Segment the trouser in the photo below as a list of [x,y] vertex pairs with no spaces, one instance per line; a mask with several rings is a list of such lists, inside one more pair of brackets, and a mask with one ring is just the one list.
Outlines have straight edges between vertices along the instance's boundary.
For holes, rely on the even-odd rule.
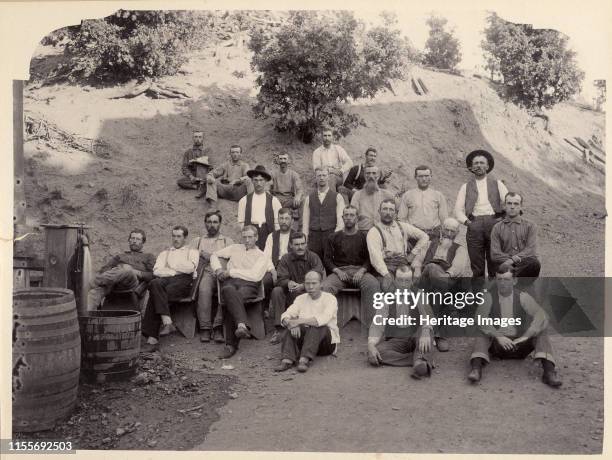
[[381,357],[382,363],[391,366],[415,366],[425,361],[429,367],[433,367],[432,355],[433,349],[433,343],[430,343],[430,351],[426,353],[419,351],[416,343],[420,333],[419,327],[416,336],[404,337],[391,337],[377,345],[377,349]]
[[485,271],[485,262],[490,279],[495,276],[495,272],[491,258],[490,249],[490,236],[492,227],[500,220],[493,215],[487,216],[475,216],[473,221],[469,224],[466,235],[467,248],[470,260],[474,281],[473,285],[477,288],[481,287],[484,283]]
[[313,360],[317,355],[322,356],[329,355],[333,353],[335,346],[331,342],[331,333],[329,327],[325,326],[307,326],[302,324],[300,326],[300,337],[296,340],[289,329],[284,329],[281,339],[281,359],[286,359],[295,362],[300,358],[306,358]]
[[185,189],[189,189],[196,190],[199,188],[199,184],[196,182],[192,182],[190,178],[183,176],[177,180],[177,184],[180,188]]
[[87,307],[88,311],[97,310],[100,306],[104,297],[114,290],[126,290],[135,289],[139,284],[137,276],[131,269],[120,266],[117,266],[95,276],[91,281],[87,299]]
[[274,282],[272,274],[267,271],[262,280],[264,288],[264,310],[268,310],[270,302],[272,290],[274,289]]
[[201,330],[209,330],[213,328],[221,327],[223,323],[222,307],[218,306],[213,321],[212,312],[214,297],[217,291],[217,281],[215,276],[211,273],[207,271],[204,271],[199,287],[197,306],[197,315]]
[[366,316],[362,320],[364,324],[369,326],[374,315],[373,300],[374,294],[380,291],[380,283],[374,276],[369,273],[365,273],[362,277],[359,283],[354,283],[352,277],[359,269],[359,267],[339,267],[351,276],[351,280],[347,282],[341,281],[337,274],[333,273],[326,277],[322,284],[322,290],[336,296],[341,289],[349,287],[356,287],[360,289],[361,314]]
[[269,306],[270,316],[274,321],[274,326],[281,327],[281,316],[289,305],[291,305],[297,296],[304,293],[304,291],[298,292],[290,292],[287,287],[275,286],[271,292]]
[[[541,265],[537,257],[525,257],[518,263],[513,263],[514,272],[516,277],[518,278],[517,283],[517,288],[524,288],[531,285],[539,275],[541,269]],[[494,263],[495,272],[501,263]]]
[[166,315],[170,316],[169,300],[179,299],[188,295],[193,278],[191,274],[179,274],[170,277],[156,278],[149,283],[149,290],[150,296],[142,323],[142,333],[147,337],[151,337],[158,338],[161,321],[160,315]]
[[490,362],[490,355],[502,359],[524,359],[535,350],[534,359],[545,359],[555,364],[553,349],[547,332],[543,331],[539,335],[532,337],[528,340],[517,345],[515,350],[509,351],[504,350],[493,337],[487,336],[481,332],[474,338],[473,350],[470,359],[479,358],[484,359],[487,363]]
[[247,317],[245,306],[245,302],[256,298],[259,292],[259,282],[251,282],[236,278],[229,278],[222,283],[221,290],[221,296],[223,303],[223,321],[225,328],[225,341],[227,345],[238,347],[239,340],[235,335],[235,331],[239,323],[243,323],[250,329]]
[[238,201],[249,193],[253,192],[252,182],[248,181],[239,185],[235,185],[222,182],[220,179],[216,179],[212,184],[207,183],[202,185],[206,187],[206,191],[205,196],[207,200],[216,201],[219,199],[224,199],[232,201]]
[[324,260],[324,250],[327,239],[330,235],[334,233],[334,229],[328,230],[315,230],[309,229],[308,242],[308,249],[314,252],[319,256],[321,260]]

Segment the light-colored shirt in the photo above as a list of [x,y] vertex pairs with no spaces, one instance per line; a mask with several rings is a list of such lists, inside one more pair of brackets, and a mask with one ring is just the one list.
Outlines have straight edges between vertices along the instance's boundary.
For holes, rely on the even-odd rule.
[[158,277],[167,277],[174,276],[178,274],[195,274],[199,261],[199,253],[197,250],[185,245],[178,249],[172,247],[161,252],[158,256],[153,270],[153,274]]
[[[234,244],[233,240],[229,237],[224,236],[219,233],[214,237],[205,236],[194,238],[191,242],[189,246],[200,251],[204,251],[211,254],[218,250],[228,246]],[[211,270],[210,262],[206,265],[205,269],[210,272]],[[203,232],[204,236],[208,233]]]
[[257,247],[248,250],[244,244],[233,244],[217,251],[211,256],[210,264],[213,271],[216,271],[222,268],[219,258],[228,259],[227,267],[230,277],[242,279],[246,281],[257,282],[261,281],[268,270],[272,268],[269,261],[264,257],[264,253]]
[[[456,250],[455,256],[451,265],[447,271],[448,275],[452,278],[467,277],[472,277],[473,275],[470,263],[469,256],[465,247],[459,245]],[[445,248],[439,244],[433,258],[436,259],[447,260],[448,251],[450,248]],[[423,251],[419,254],[419,258],[423,260],[428,249]],[[433,241],[428,244],[433,244]]]
[[[478,197],[471,215],[478,216],[492,215],[496,213],[488,199],[488,190],[486,177],[481,180],[475,180],[478,193]],[[467,184],[465,182],[459,190],[455,206],[455,216],[459,222],[464,223],[467,219],[465,211],[466,188]],[[508,192],[507,188],[501,180],[497,180],[498,188],[501,201],[503,202],[505,196]]]
[[[336,227],[334,231],[340,231],[343,227],[343,223],[342,216],[345,205],[344,199],[340,193],[337,193],[336,198]],[[307,196],[304,201],[303,210],[303,233],[308,237],[309,229],[310,217],[309,200],[310,196]],[[325,190],[321,191],[317,189],[317,195],[321,204],[322,204],[329,189],[329,186]]]
[[295,197],[301,200],[303,192],[301,180],[299,174],[289,168],[284,174],[280,169],[271,173],[272,179],[270,191],[275,194]]
[[344,148],[336,144],[331,144],[329,148],[325,148],[323,145],[317,148],[313,153],[313,169],[322,168],[328,168],[329,172],[339,175],[341,174],[345,178],[349,170],[354,165]]
[[233,163],[231,160],[223,163],[218,167],[213,169],[210,174],[211,174],[216,178],[229,181],[231,183],[239,179],[248,180],[247,171],[250,169],[248,164],[240,159],[237,163]]
[[334,344],[340,343],[340,336],[337,324],[337,311],[338,309],[336,297],[329,293],[325,292],[321,292],[321,296],[315,300],[307,293],[299,295],[281,316],[281,321],[284,319],[296,319],[315,318],[318,326],[325,326],[329,327],[331,335],[331,343]]
[[[289,236],[291,232],[279,233],[279,261],[282,256],[288,253]],[[264,249],[264,256],[269,259],[270,263],[273,263],[272,259],[273,247],[273,235],[269,234],[267,237]]]
[[379,207],[382,201],[386,199],[394,199],[394,195],[389,191],[382,189],[377,190],[373,194],[369,195],[364,188],[354,193],[351,201],[351,205],[357,208],[358,216],[358,229],[366,231],[373,227],[375,223],[380,221]]
[[[419,257],[420,253],[426,249],[430,238],[427,234],[421,230],[407,223],[394,221],[389,225],[379,224],[377,227],[381,229],[384,235],[387,248],[383,251],[383,242],[380,233],[376,227],[371,228],[368,232],[367,237],[367,242],[370,259],[371,264],[381,276],[387,275],[389,271],[385,262],[385,255],[392,254],[406,254],[406,250],[408,246],[408,239],[418,239],[417,243],[414,247],[411,252],[415,257],[411,265],[414,268],[420,268],[423,257]],[[399,227],[400,225],[404,231],[404,238],[402,238],[402,233]]]
[[[532,296],[525,292],[514,290],[512,294],[506,297],[496,293],[499,297],[500,307],[500,317],[509,319],[514,317],[513,312],[513,296],[519,292],[521,306],[532,319],[530,325],[523,335],[526,337],[534,337],[548,327],[549,321],[545,312]],[[501,335],[512,337],[516,336],[516,331],[515,326],[509,326],[506,328],[496,328],[492,325],[482,325],[478,326],[484,334],[495,337]],[[492,306],[492,294],[488,292],[484,294],[484,302],[477,307],[475,315],[489,318]]]
[[401,221],[405,221],[423,230],[430,230],[440,225],[448,216],[448,210],[447,201],[443,194],[435,189],[429,188],[422,190],[418,188],[406,191],[402,196],[399,203],[398,218]]
[[[266,192],[260,194],[256,193],[253,193],[251,216],[251,223],[254,224],[260,225],[266,222],[265,210],[266,204]],[[238,210],[237,221],[240,225],[244,225],[245,220],[245,216],[247,196],[243,196],[238,203]],[[272,206],[274,218],[274,225],[276,230],[279,230],[278,219],[278,212],[282,206],[278,198],[272,196]]]

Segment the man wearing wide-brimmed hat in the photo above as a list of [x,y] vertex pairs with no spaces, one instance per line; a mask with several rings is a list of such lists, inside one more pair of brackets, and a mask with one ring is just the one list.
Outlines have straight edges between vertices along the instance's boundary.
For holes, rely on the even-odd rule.
[[490,278],[494,278],[495,274],[490,252],[490,237],[492,228],[503,215],[503,200],[508,191],[504,183],[494,178],[490,174],[494,167],[494,158],[487,150],[474,150],[466,158],[467,168],[474,174],[473,178],[460,187],[455,206],[455,212],[457,220],[467,226],[466,240],[472,271],[477,285],[482,285],[485,274],[485,260]]
[[266,184],[271,180],[271,176],[263,165],[257,165],[254,169],[247,171],[247,175],[251,180],[254,191],[241,198],[238,204],[238,211],[237,220],[238,224],[246,226],[251,225],[255,226],[258,231],[257,245],[259,249],[264,250],[267,236],[275,230],[279,230],[278,217],[278,212],[282,206],[279,200],[270,193],[266,191]]

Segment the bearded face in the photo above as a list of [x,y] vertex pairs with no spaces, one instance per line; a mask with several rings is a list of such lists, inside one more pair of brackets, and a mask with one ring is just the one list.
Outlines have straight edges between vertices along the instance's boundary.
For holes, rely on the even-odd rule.
[[365,185],[364,183],[364,188],[367,194],[371,195],[375,193],[375,192],[379,190],[378,182],[377,182],[376,178],[375,178],[369,177],[371,178],[367,178]]

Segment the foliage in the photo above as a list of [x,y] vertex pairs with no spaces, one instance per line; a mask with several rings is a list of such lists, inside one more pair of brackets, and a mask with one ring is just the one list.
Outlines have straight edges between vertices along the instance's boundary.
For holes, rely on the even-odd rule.
[[427,19],[426,24],[430,27],[429,36],[425,44],[424,63],[440,69],[450,70],[454,70],[462,58],[459,40],[453,35],[454,31],[448,31],[444,29],[448,22],[446,18],[432,15]]
[[514,103],[531,111],[540,112],[544,108],[549,108],[579,92],[584,75],[577,65],[574,51],[568,48],[568,37],[555,30],[534,29],[531,25],[510,23],[502,19],[495,13],[488,13],[485,39],[482,44],[489,70],[497,70],[503,77],[503,96]]
[[328,14],[308,11],[297,11],[291,13],[288,21],[273,32],[252,29],[249,47],[253,52],[251,67],[260,73],[256,83],[260,87],[254,111],[259,116],[273,118],[277,130],[297,133],[303,141],[310,142],[313,135],[325,125],[331,126],[336,135],[346,136],[351,130],[364,123],[360,117],[346,110],[346,103],[359,98],[373,97],[384,88],[391,90],[391,80],[404,78],[410,51],[408,41],[402,38],[393,23],[394,18],[387,14],[382,25],[368,29],[349,12],[333,12]]
[[597,93],[595,100],[595,106],[596,110],[600,111],[605,104],[606,100],[607,93],[606,86],[606,80],[600,80],[594,80],[594,85],[596,89]]
[[133,78],[151,78],[175,74],[187,60],[186,54],[188,50],[196,46],[205,38],[206,26],[209,16],[198,12],[176,11],[131,11],[119,10],[116,14],[103,19],[85,20],[73,35],[72,39],[65,49],[65,54],[71,59],[66,72],[72,80],[93,78],[99,80],[123,81]]

